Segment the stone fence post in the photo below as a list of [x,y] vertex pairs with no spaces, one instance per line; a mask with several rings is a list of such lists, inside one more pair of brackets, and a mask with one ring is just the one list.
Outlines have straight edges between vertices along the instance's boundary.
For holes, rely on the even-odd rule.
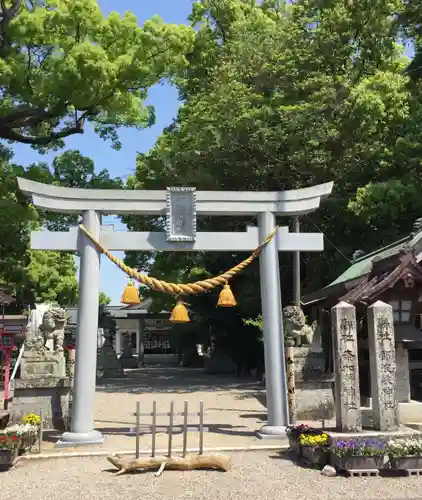
[[352,432],[361,430],[362,426],[361,421],[359,376],[357,334],[356,314],[354,306],[345,302],[341,302],[331,309],[335,385],[336,424],[338,431],[345,432]]
[[377,301],[368,308],[368,341],[370,364],[371,386],[371,390],[374,425],[376,430],[383,431],[390,431],[398,428],[398,405],[396,391],[396,362],[393,313],[391,306],[381,301]]

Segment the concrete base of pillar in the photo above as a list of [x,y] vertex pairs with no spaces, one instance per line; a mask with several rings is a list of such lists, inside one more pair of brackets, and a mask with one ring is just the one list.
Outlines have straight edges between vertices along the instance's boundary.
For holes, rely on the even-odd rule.
[[287,435],[286,430],[287,430],[286,426],[277,426],[265,425],[259,429],[256,433],[257,437],[260,439],[274,439],[287,438]]
[[64,432],[60,439],[55,446],[57,448],[66,448],[82,446],[95,445],[102,445],[104,442],[104,438],[102,434],[97,430],[93,430],[93,431],[85,433],[69,432]]

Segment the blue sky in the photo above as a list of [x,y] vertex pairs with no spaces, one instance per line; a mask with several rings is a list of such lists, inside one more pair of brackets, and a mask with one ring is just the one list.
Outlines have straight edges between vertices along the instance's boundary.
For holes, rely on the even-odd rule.
[[[108,143],[100,139],[96,134],[89,130],[82,136],[74,136],[66,139],[66,149],[78,149],[84,155],[93,159],[97,170],[108,169],[112,176],[125,177],[134,172],[137,152],[146,152],[152,147],[163,128],[170,124],[177,113],[179,105],[176,90],[168,84],[153,87],[149,94],[148,103],[154,105],[156,110],[156,124],[152,127],[143,131],[131,130],[122,130],[120,135],[123,146],[120,151],[113,150]],[[135,13],[141,23],[157,14],[166,22],[178,24],[186,23],[191,10],[192,0],[100,0],[99,2],[104,13],[115,11],[122,13],[129,10]],[[103,257],[101,265],[101,290],[112,298],[112,304],[118,305],[127,280],[126,276],[113,264]],[[36,161],[44,161],[51,162],[57,153],[40,156],[28,146],[22,145],[14,145],[15,157],[16,162],[24,165]],[[102,224],[115,224],[115,229],[122,230],[124,226],[111,217],[105,217]],[[119,257],[123,258],[123,253],[115,252]]]

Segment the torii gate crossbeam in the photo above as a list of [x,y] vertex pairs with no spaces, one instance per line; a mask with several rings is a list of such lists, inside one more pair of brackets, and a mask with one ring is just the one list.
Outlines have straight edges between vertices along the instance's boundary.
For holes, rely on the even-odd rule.
[[[110,250],[246,251],[255,249],[276,226],[276,216],[299,215],[310,213],[318,209],[321,201],[331,194],[333,183],[289,191],[273,192],[247,192],[197,191],[193,188],[169,188],[165,191],[125,190],[93,190],[52,186],[18,178],[19,188],[32,199],[35,206],[52,212],[82,214],[84,225],[92,235]],[[69,232],[32,232],[31,237],[31,248],[36,249],[80,252],[79,296],[73,407],[70,432],[65,432],[56,446],[71,446],[103,443],[101,432],[94,429],[94,402],[96,383],[96,367],[100,258],[99,250],[82,232],[73,227]],[[287,227],[281,227],[259,256],[264,340],[268,422],[257,432],[260,438],[278,437],[284,434],[289,420],[284,353],[281,292],[279,272],[278,251],[323,251],[323,235],[316,233],[290,234]],[[133,233],[113,232],[101,226],[101,216],[105,214],[119,215],[128,214],[159,215],[167,217],[167,233]],[[258,217],[258,229],[249,227],[245,233],[196,233],[196,214],[220,216],[252,215]]]

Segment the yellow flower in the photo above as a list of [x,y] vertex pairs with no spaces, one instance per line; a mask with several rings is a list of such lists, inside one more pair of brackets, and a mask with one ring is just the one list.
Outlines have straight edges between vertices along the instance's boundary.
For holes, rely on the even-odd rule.
[[33,413],[29,413],[31,414],[28,414],[21,419],[21,423],[23,424],[27,424],[31,425],[36,426],[40,425],[41,420],[39,416]]
[[328,442],[328,435],[324,433],[323,434],[317,435],[307,435],[301,434],[299,437],[299,443],[302,445],[307,446],[311,446],[316,447],[326,445]]

